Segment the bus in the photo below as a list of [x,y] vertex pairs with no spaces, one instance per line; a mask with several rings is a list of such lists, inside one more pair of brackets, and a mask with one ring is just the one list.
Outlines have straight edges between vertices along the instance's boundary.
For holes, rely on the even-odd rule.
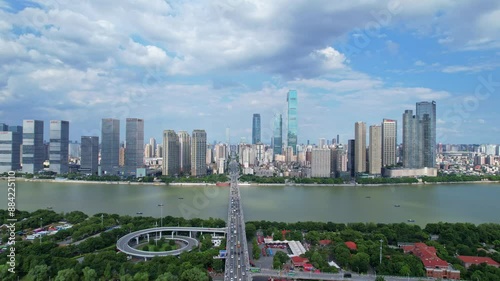
[[261,269],[256,267],[251,267],[249,268],[250,272],[256,273],[260,273],[261,271]]

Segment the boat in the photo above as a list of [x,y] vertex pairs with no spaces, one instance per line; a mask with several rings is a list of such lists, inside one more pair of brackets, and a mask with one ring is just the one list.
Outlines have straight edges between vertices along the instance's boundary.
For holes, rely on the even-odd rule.
[[371,196],[367,196],[364,198],[371,198]]
[[185,198],[182,197],[177,198],[181,200]]
[[137,212],[136,214],[140,215],[144,214],[142,212]]
[[401,205],[398,204],[394,205],[394,207],[401,207],[399,206]]
[[409,219],[406,221],[411,222],[415,222],[415,220],[413,219]]

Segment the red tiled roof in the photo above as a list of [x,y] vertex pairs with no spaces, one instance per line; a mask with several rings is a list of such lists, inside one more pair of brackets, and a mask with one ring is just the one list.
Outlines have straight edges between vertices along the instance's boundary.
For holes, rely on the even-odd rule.
[[458,256],[458,257],[461,261],[465,263],[478,265],[484,263],[488,264],[489,265],[499,267],[500,265],[500,264],[495,261],[489,257],[485,257],[467,256]]
[[303,266],[301,265],[310,261],[306,258],[305,258],[298,256],[294,256],[292,257],[291,258],[291,259],[294,265]]
[[324,246],[327,245],[331,244],[331,240],[321,240],[320,239],[319,244]]
[[351,250],[357,250],[357,246],[355,242],[350,241],[346,241],[348,242],[345,242],[345,245]]
[[423,243],[415,243],[415,246],[403,246],[405,252],[411,251],[414,255],[421,259],[422,263],[423,263],[425,268],[448,268],[448,263],[437,256],[436,249]]

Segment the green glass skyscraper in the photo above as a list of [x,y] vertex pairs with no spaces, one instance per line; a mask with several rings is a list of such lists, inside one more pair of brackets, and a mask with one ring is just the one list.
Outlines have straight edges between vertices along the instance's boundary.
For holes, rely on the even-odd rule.
[[283,140],[282,135],[282,115],[280,114],[276,114],[274,118],[274,123],[273,142],[273,151],[275,155],[278,154],[282,154],[282,144]]
[[296,155],[297,151],[297,135],[298,131],[297,108],[298,103],[297,98],[297,90],[290,90],[287,95],[287,108],[288,110],[287,115],[288,119],[287,142],[287,146],[292,147],[294,155]]

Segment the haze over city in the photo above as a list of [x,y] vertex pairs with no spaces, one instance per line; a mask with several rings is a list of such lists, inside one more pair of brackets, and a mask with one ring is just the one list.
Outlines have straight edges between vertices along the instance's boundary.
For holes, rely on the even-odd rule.
[[437,101],[437,141],[450,143],[497,143],[500,133],[498,109],[499,68],[500,6],[499,1],[459,1],[351,1],[332,4],[328,1],[295,1],[290,3],[255,1],[168,2],[159,0],[134,2],[0,1],[0,60],[3,66],[0,70],[0,116],[4,123],[21,125],[23,119],[68,120],[71,124],[70,139],[78,140],[81,135],[100,135],[100,119],[109,117],[116,118],[137,117],[145,120],[145,136],[159,139],[163,129],[183,130],[206,129],[209,141],[225,139],[225,127],[231,127],[231,139],[251,138],[253,112],[262,114],[262,141],[271,142],[273,113],[285,113],[287,91],[293,89],[298,90],[298,143],[315,142],[320,138],[332,138],[339,134],[342,143],[353,137],[353,125],[357,120],[379,125],[383,117],[401,121],[404,110],[414,108],[416,102],[427,100]]

